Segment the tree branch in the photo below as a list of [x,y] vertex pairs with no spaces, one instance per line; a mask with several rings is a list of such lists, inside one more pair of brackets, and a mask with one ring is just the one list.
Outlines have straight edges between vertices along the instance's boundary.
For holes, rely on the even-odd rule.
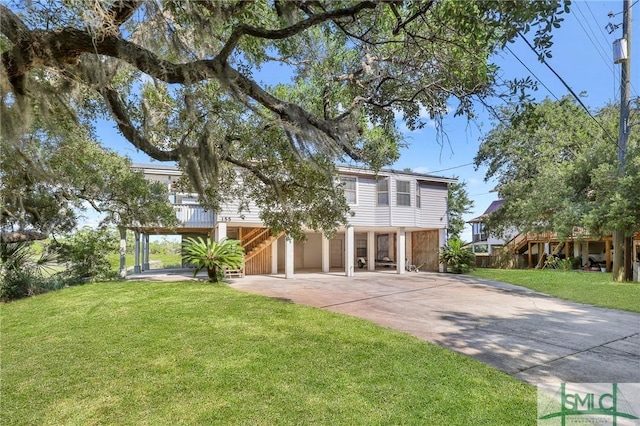
[[0,31],[10,40],[15,44],[18,44],[25,39],[29,37],[30,33],[29,29],[16,14],[3,4],[0,4]]
[[0,242],[4,244],[21,242],[41,240],[47,239],[49,236],[49,234],[35,231],[14,231],[12,232],[4,232],[0,233]]
[[100,91],[107,103],[120,131],[135,147],[146,153],[153,158],[159,161],[179,161],[181,148],[177,148],[170,151],[166,151],[159,149],[144,137],[133,124],[130,120],[126,110],[126,107],[120,99],[117,91],[109,87],[102,87]]
[[[393,34],[396,35],[410,23],[417,18],[425,13],[429,9],[430,9],[434,2],[430,0],[423,5],[418,11],[408,18],[403,21],[404,22],[399,22],[393,31]],[[398,18],[400,17],[395,10],[395,7],[392,3],[392,9],[395,13]]]
[[219,59],[225,62],[237,45],[242,36],[247,35],[259,38],[264,38],[274,40],[287,38],[300,33],[309,28],[320,23],[330,20],[334,20],[342,17],[355,15],[365,9],[373,9],[377,6],[375,2],[359,2],[356,6],[340,9],[313,15],[308,18],[288,27],[283,28],[276,30],[269,30],[262,28],[242,24],[236,27],[227,41],[227,42],[218,55]]
[[110,22],[105,22],[105,26],[113,26],[118,27],[128,20],[142,3],[142,0],[116,0],[114,4],[105,12]]

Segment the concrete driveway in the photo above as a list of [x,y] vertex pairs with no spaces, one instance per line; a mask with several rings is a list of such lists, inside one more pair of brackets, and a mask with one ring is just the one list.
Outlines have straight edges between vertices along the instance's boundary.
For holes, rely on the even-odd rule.
[[419,338],[473,357],[534,385],[545,382],[640,383],[640,314],[593,307],[552,298],[521,287],[463,276],[432,273],[409,273],[402,275],[384,272],[360,272],[350,279],[339,274],[299,274],[292,280],[270,276],[252,276],[229,280],[234,288],[371,320],[375,323],[411,334]]

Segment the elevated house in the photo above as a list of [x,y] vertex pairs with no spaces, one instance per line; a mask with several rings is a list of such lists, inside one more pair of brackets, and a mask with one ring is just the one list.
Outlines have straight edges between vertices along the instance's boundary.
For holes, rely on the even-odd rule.
[[518,232],[514,231],[510,233],[504,238],[498,238],[488,234],[485,228],[485,221],[488,215],[501,207],[504,202],[503,200],[495,200],[489,206],[482,215],[472,219],[467,222],[471,225],[472,231],[472,241],[467,245],[476,256],[477,266],[482,267],[486,267],[491,266],[491,259],[494,254],[502,250],[506,242],[512,239]]
[[375,173],[367,169],[352,167],[339,167],[340,178],[345,183],[345,195],[353,213],[347,224],[331,239],[311,230],[306,231],[307,241],[295,241],[286,235],[274,235],[261,222],[259,209],[251,204],[248,211],[238,212],[239,200],[231,201],[216,212],[205,209],[198,204],[198,195],[176,192],[174,183],[181,177],[181,171],[174,167],[148,164],[135,164],[134,168],[141,170],[147,179],[166,183],[170,191],[170,198],[181,225],[173,229],[154,227],[136,228],[135,271],[149,269],[149,235],[178,234],[184,239],[193,236],[209,236],[217,240],[227,237],[240,240],[245,252],[245,266],[238,274],[283,274],[288,278],[299,272],[320,272],[343,271],[347,277],[359,271],[381,268],[403,274],[408,264],[418,265],[422,271],[442,271],[438,258],[439,250],[446,242],[448,184],[457,181],[454,179],[417,173],[386,170]]
[[[502,252],[516,254],[516,267],[531,268],[543,266],[545,260],[551,255],[563,259],[573,259],[577,266],[587,270],[602,271],[611,271],[612,265],[612,237],[591,235],[584,228],[575,228],[571,237],[561,239],[556,232],[528,233],[515,231],[504,240],[494,238],[486,233],[484,223],[487,216],[501,207],[504,200],[495,200],[482,215],[469,221],[472,227],[472,241],[469,245],[476,255],[476,264],[480,267],[488,267],[493,266],[493,256]],[[632,261],[636,263],[634,267],[634,280],[638,280],[637,271],[640,260],[640,232],[633,237]]]

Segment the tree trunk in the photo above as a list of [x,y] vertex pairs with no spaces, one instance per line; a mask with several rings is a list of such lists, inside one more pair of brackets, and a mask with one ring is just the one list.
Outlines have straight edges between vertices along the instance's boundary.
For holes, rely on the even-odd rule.
[[624,262],[624,246],[625,238],[624,231],[617,230],[613,232],[613,249],[614,249],[612,270],[613,274],[613,280],[619,282],[626,281],[626,274]]
[[207,268],[208,277],[210,282],[217,282],[219,281],[218,272],[218,268],[215,266],[214,266],[210,268]]

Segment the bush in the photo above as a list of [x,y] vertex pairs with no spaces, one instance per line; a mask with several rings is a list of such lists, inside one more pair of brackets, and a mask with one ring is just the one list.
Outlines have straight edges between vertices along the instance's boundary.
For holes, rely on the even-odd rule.
[[29,296],[34,294],[32,284],[36,282],[37,278],[34,274],[29,271],[24,271],[13,269],[4,271],[0,285],[0,300],[7,301]]
[[48,270],[56,260],[56,253],[50,247],[40,243],[36,245],[32,242],[20,242],[16,243],[6,243],[0,244],[0,257],[2,261],[0,265],[0,300],[7,301],[38,294],[47,291],[48,281]]
[[193,263],[196,267],[194,274],[194,278],[199,271],[205,268],[207,269],[209,281],[214,282],[221,281],[224,275],[224,268],[236,269],[241,268],[244,264],[244,258],[243,249],[238,240],[223,239],[219,243],[208,239],[199,238],[188,238],[185,242],[183,250],[184,254],[184,259],[186,262]]
[[559,257],[555,256],[550,256],[545,263],[544,267],[550,269],[557,269],[567,271],[580,268],[581,264],[581,259],[579,258],[560,259]]
[[439,257],[440,258],[440,262],[445,264],[452,273],[462,273],[467,272],[472,269],[472,266],[475,261],[475,256],[472,251],[463,247],[463,242],[458,239],[451,239],[446,246],[441,249]]
[[116,277],[117,273],[113,271],[108,256],[112,253],[117,252],[119,248],[119,238],[116,234],[116,230],[105,228],[93,229],[85,227],[71,235],[61,242],[57,243],[60,260],[70,264],[68,279],[80,278],[84,280],[99,280],[112,279]]

